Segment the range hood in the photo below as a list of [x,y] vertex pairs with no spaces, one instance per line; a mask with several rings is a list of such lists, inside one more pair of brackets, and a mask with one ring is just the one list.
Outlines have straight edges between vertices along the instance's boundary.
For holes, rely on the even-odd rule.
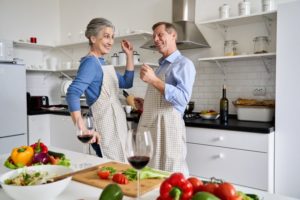
[[[174,0],[172,1],[173,5],[172,7],[173,13],[173,25],[176,27],[178,35],[177,42],[177,48],[180,50],[188,49],[203,48],[208,48],[210,47],[206,40],[202,34],[197,27],[194,21],[195,17],[195,0]],[[156,48],[152,39],[151,39],[141,46],[141,48],[155,50]]]

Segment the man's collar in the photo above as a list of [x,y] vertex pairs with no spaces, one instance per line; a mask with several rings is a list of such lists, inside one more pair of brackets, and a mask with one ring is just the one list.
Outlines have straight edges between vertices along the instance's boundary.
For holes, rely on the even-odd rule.
[[162,65],[166,63],[166,62],[171,63],[173,63],[178,56],[182,54],[177,50],[175,51],[167,57],[165,58],[163,58],[163,57],[159,59],[159,65]]

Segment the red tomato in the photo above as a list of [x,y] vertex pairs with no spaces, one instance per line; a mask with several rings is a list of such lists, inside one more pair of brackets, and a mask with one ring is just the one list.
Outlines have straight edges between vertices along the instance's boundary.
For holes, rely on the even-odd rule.
[[98,175],[100,179],[108,179],[110,174],[110,171],[106,170],[104,171],[98,171]]
[[193,192],[194,194],[199,191],[200,191],[200,186],[204,185],[203,184],[203,182],[199,179],[195,177],[191,177],[187,179],[192,185],[193,187]]
[[226,200],[231,200],[231,198],[238,196],[236,195],[236,191],[233,185],[227,182],[226,182],[219,184],[219,185],[218,189],[217,189],[215,194],[220,198]]
[[217,190],[219,186],[219,184],[215,183],[207,183],[201,186],[200,187],[200,191],[208,192],[212,194],[216,194]]
[[116,173],[116,175],[115,173],[112,179],[113,181],[119,184],[127,184],[128,182],[128,180],[126,176],[120,173]]

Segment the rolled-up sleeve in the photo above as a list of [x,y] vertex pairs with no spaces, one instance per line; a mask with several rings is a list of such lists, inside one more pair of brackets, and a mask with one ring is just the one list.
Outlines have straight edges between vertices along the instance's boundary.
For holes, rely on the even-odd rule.
[[135,71],[132,71],[126,70],[124,74],[125,75],[122,75],[117,72],[117,76],[119,81],[119,86],[120,88],[124,88],[127,89],[132,87],[133,86],[134,72]]
[[173,67],[173,68],[170,73],[170,75],[172,78],[172,83],[165,82],[164,99],[169,102],[174,106],[177,107],[185,107],[191,97],[193,85],[195,78],[196,73],[194,65],[190,60],[186,60],[183,62],[179,62],[181,63],[177,66]]

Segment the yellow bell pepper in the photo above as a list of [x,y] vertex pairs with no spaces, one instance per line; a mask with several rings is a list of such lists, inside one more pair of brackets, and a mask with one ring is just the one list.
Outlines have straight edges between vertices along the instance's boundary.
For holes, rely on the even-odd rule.
[[30,146],[20,146],[22,147],[15,148],[12,150],[11,155],[11,160],[15,163],[13,164],[25,166],[30,164],[32,160],[34,155],[34,151],[32,147]]

